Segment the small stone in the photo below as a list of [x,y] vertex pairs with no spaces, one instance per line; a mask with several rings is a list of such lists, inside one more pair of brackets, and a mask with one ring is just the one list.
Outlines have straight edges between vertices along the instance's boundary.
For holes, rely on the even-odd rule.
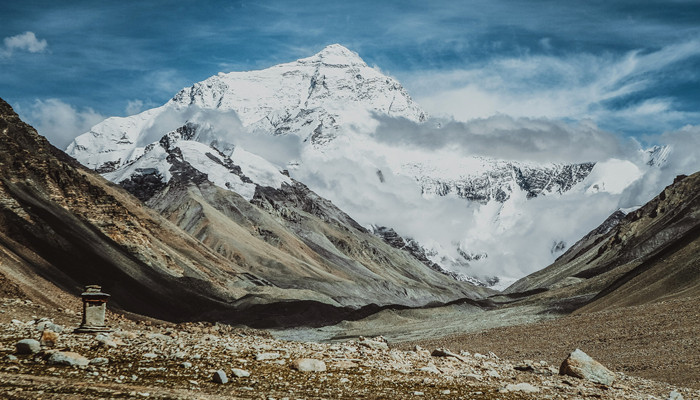
[[256,354],[256,361],[272,360],[280,358],[280,353],[274,352],[263,352],[265,353],[260,353]]
[[142,359],[143,358],[153,359],[158,357],[158,355],[154,353],[145,353],[142,355]]
[[58,351],[51,354],[47,360],[49,364],[57,365],[80,366],[86,366],[91,362],[87,358],[77,353],[73,352],[62,352]]
[[293,368],[301,372],[321,372],[326,371],[326,366],[325,362],[315,359],[304,358],[300,358],[295,360],[292,364],[292,368]]
[[452,357],[464,362],[466,362],[466,360],[461,356],[446,349],[442,348],[439,348],[432,351],[431,356],[436,357]]
[[363,346],[376,350],[388,350],[388,344],[385,342],[370,339],[364,338],[361,337],[358,343]]
[[185,361],[180,364],[180,367],[185,368],[190,368],[192,367],[192,363],[188,362]]
[[440,393],[444,395],[448,395],[451,394],[451,390],[447,389],[446,390],[442,390]]
[[43,330],[40,339],[40,343],[42,346],[49,347],[55,347],[58,341],[59,335],[59,334],[54,331],[50,330]]
[[249,377],[251,373],[245,370],[233,368],[232,370],[232,374],[237,377],[240,378],[245,377]]
[[36,326],[36,329],[40,331],[48,330],[53,332],[60,333],[63,331],[63,327],[52,322],[47,320],[39,322]]
[[217,370],[214,374],[212,380],[216,383],[220,384],[224,384],[228,382],[228,378],[223,370]]
[[670,392],[668,400],[683,400],[683,396],[679,393],[674,390]]
[[499,378],[501,377],[499,373],[495,370],[491,369],[489,369],[486,371],[486,375],[493,378]]
[[432,373],[434,374],[438,374],[442,373],[440,371],[435,365],[432,364],[428,365],[428,366],[420,368],[419,371],[424,372]]
[[579,349],[577,349],[569,355],[560,366],[559,375],[566,375],[588,380],[597,383],[609,386],[615,381],[615,374],[611,371]]
[[515,384],[509,384],[501,391],[508,392],[515,392],[532,393],[536,393],[540,391],[540,389],[526,382]]
[[522,364],[521,364],[514,366],[514,369],[519,371],[526,372],[535,372],[535,368],[529,363],[524,363]]
[[424,394],[424,392],[420,391],[415,391],[412,393],[416,396],[423,396]]
[[335,369],[339,369],[341,370],[346,369],[357,368],[358,364],[352,361],[348,360],[340,360],[333,363],[332,366]]
[[18,354],[33,354],[37,353],[41,350],[41,346],[39,341],[32,339],[23,339],[15,344],[16,352]]
[[109,335],[105,334],[98,334],[95,338],[99,345],[104,347],[117,348],[120,343],[110,337]]
[[89,363],[90,365],[94,365],[101,366],[106,365],[109,363],[109,359],[102,357],[98,357],[91,359]]
[[6,360],[13,363],[18,361],[18,358],[16,356],[9,354],[6,356]]

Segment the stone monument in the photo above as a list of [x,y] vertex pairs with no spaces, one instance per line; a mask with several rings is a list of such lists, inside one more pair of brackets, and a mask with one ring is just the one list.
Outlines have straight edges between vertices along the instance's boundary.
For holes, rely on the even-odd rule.
[[83,316],[81,325],[73,332],[80,333],[85,333],[108,332],[112,331],[105,324],[106,303],[111,295],[101,292],[101,286],[97,285],[87,285],[85,291],[81,295],[83,302]]

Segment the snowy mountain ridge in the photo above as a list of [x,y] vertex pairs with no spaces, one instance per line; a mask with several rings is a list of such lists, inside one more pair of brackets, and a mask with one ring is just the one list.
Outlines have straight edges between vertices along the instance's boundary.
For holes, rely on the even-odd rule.
[[[535,206],[526,201],[535,197],[556,199],[572,192],[584,196],[599,193],[617,193],[642,173],[632,162],[574,163],[525,162],[446,153],[428,149],[402,147],[390,142],[381,142],[373,137],[381,118],[399,118],[421,125],[429,118],[398,81],[367,65],[357,54],[339,45],[330,45],[314,56],[256,71],[221,73],[183,89],[164,105],[132,116],[108,118],[76,138],[66,151],[77,160],[146,200],[166,184],[176,173],[197,171],[217,186],[236,192],[250,201],[259,187],[279,189],[292,178],[304,183],[321,196],[329,199],[364,226],[372,224],[396,229],[409,252],[423,254],[424,264],[469,276],[471,263],[502,263],[494,254],[503,234],[515,234],[512,228],[519,225],[531,230],[523,219]],[[290,157],[272,162],[258,151],[242,145],[242,138],[260,137],[297,147]],[[553,246],[575,238],[548,231],[542,251],[550,258]],[[661,149],[649,152],[648,159],[659,163],[669,154]],[[434,241],[428,226],[436,226],[441,239]],[[625,169],[620,179],[614,179],[617,167]],[[482,272],[480,278],[493,277]]]

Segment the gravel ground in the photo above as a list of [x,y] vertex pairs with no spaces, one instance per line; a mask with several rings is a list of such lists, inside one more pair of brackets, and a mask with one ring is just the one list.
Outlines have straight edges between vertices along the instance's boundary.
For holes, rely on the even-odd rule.
[[402,343],[399,347],[407,350],[416,344],[426,347],[448,347],[452,349],[476,352],[492,351],[507,358],[545,360],[554,364],[561,362],[572,349],[579,348],[613,370],[636,376],[667,382],[677,385],[700,389],[700,299],[693,297],[594,313],[568,316],[538,323],[496,328],[474,333],[452,335],[440,338]]
[[[454,399],[553,399],[576,398],[629,399],[667,399],[671,390],[676,390],[686,398],[700,398],[700,392],[617,373],[617,381],[608,386],[557,374],[557,366],[541,361],[508,360],[486,351],[481,354],[463,352],[446,356],[433,356],[431,351],[415,348],[407,351],[389,347],[383,338],[359,339],[336,343],[295,342],[273,339],[268,332],[199,323],[172,324],[149,320],[136,321],[110,313],[109,322],[114,331],[107,336],[70,333],[80,319],[76,309],[54,310],[20,299],[0,299],[0,399],[96,399],[100,398],[211,399],[384,399],[407,398]],[[53,323],[64,327],[54,346],[45,346],[36,354],[18,354],[14,346],[19,340],[40,337],[42,331],[36,326]],[[55,365],[49,361],[53,353],[77,352],[94,363],[84,366]],[[323,363],[326,371],[302,372],[292,367],[301,359],[313,359]],[[212,378],[216,370],[223,370],[230,381],[223,384],[215,383]],[[250,376],[235,377],[234,369],[246,370]],[[106,364],[94,364],[96,358],[106,358]]]

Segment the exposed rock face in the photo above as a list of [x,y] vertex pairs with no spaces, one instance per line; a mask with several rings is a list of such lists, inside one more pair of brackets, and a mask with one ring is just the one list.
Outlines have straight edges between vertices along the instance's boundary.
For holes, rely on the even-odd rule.
[[542,194],[555,193],[561,194],[569,190],[575,185],[585,179],[594,167],[595,163],[567,164],[556,164],[540,166],[528,165],[513,161],[484,160],[484,163],[490,164],[489,168],[480,174],[469,175],[456,179],[447,179],[435,173],[427,172],[423,166],[417,164],[409,168],[414,173],[421,184],[424,194],[444,196],[452,193],[464,199],[485,203],[492,200],[503,202],[509,199],[512,192],[517,188],[526,192],[527,198],[532,198]]
[[[371,228],[373,234],[381,238],[390,245],[395,248],[407,251],[417,259],[430,268],[436,271],[451,277],[456,280],[471,283],[480,286],[488,287],[488,283],[482,281],[476,278],[456,273],[452,271],[448,271],[439,264],[431,260],[425,248],[416,241],[410,238],[404,238],[397,233],[391,228],[373,225]],[[466,260],[461,266],[468,267]]]
[[216,383],[221,384],[225,384],[229,381],[225,371],[221,370],[217,370],[213,375],[212,380]]
[[571,353],[563,362],[560,367],[559,373],[562,375],[567,375],[610,386],[616,378],[614,373],[579,349]]

